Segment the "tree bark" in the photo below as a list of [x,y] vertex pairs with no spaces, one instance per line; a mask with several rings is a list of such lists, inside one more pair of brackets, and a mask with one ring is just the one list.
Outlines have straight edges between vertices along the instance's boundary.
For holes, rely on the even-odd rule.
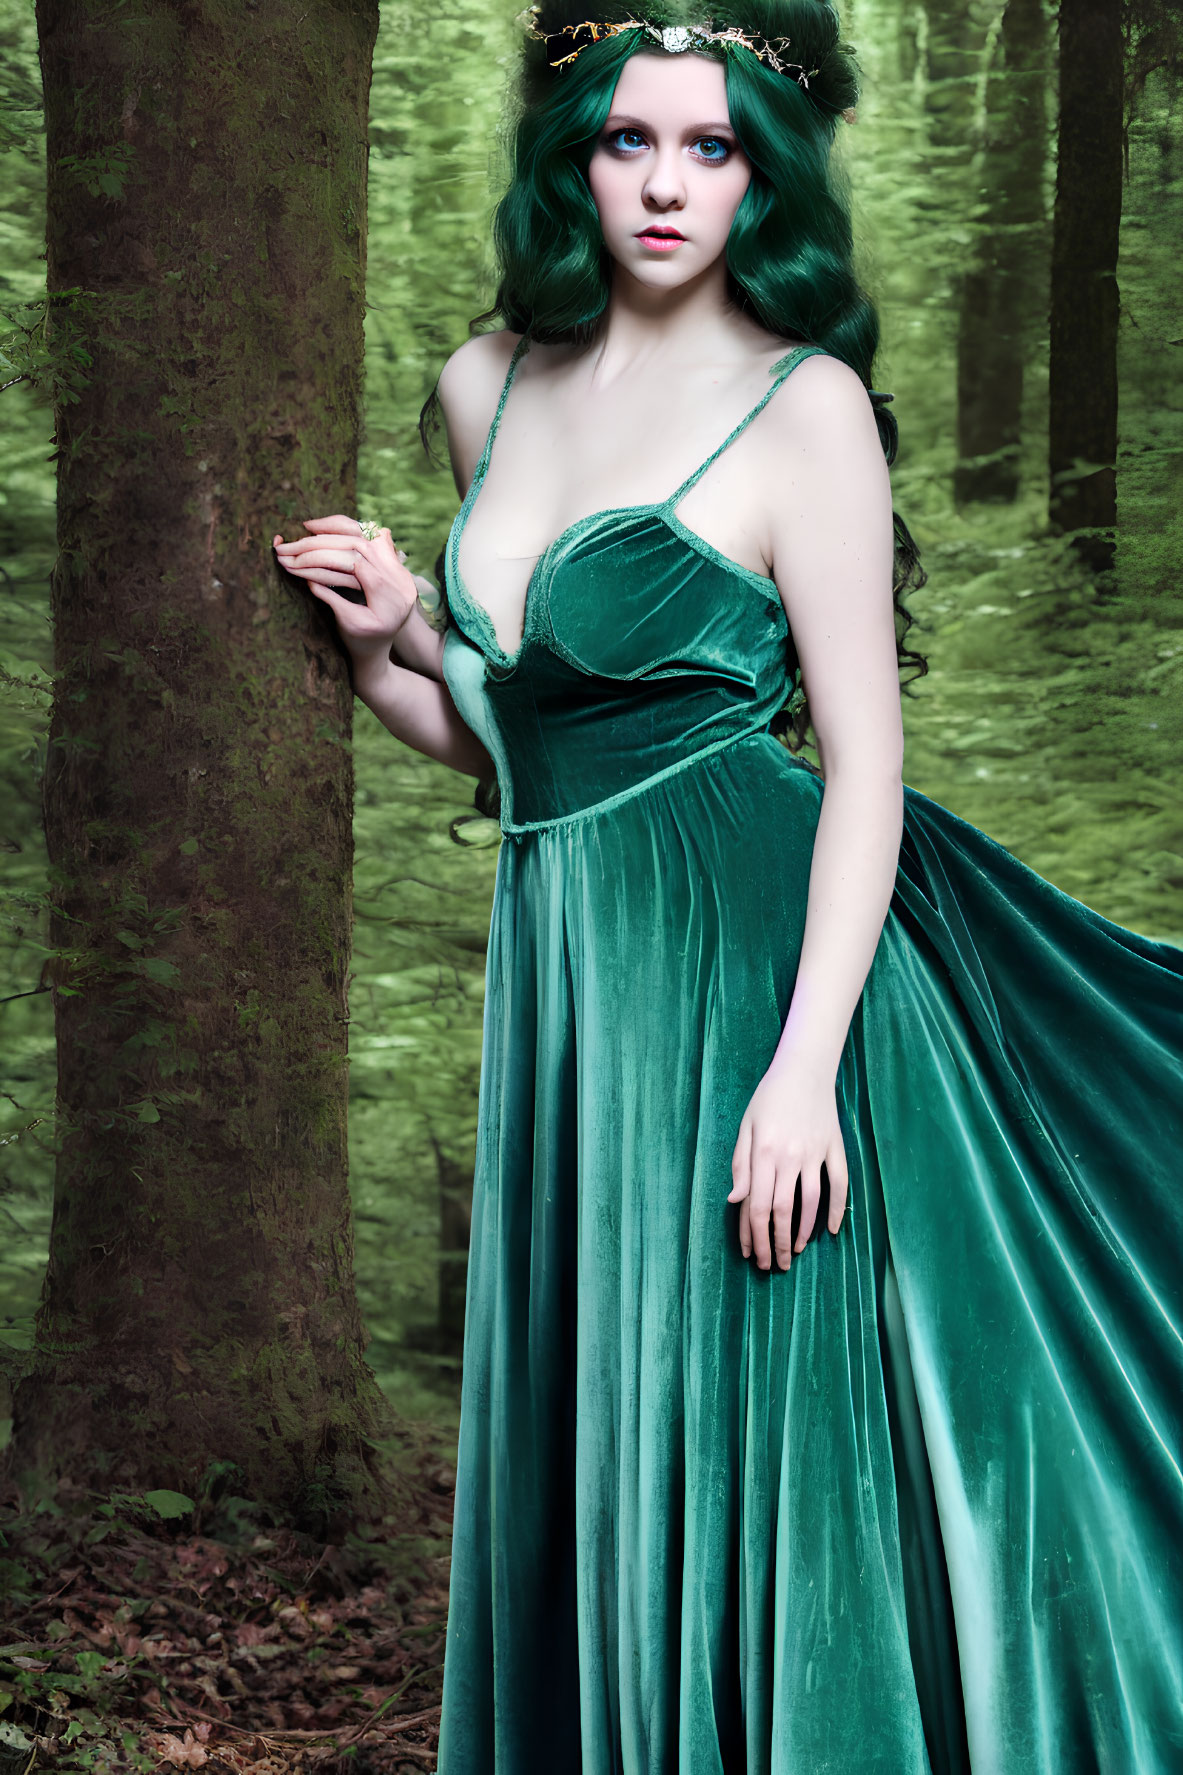
[[1122,195],[1124,48],[1120,0],[1061,0],[1059,16],[1059,123],[1050,310],[1049,415],[1050,521],[1053,531],[1079,533],[1078,550],[1091,565],[1103,570],[1112,564],[1116,515],[1116,464],[1118,433],[1117,351],[1119,307],[1117,272]]
[[958,458],[953,487],[957,503],[1014,501],[1019,491],[1025,366],[1038,320],[1047,310],[1047,265],[1043,187],[1047,134],[1045,125],[1046,31],[1042,0],[1008,0],[987,87],[985,135],[981,152],[974,248],[962,286],[958,343]]
[[363,344],[367,102],[378,0],[140,0],[127,10],[94,0],[37,0],[48,136],[48,257],[50,290],[76,289],[92,369],[82,399],[57,413],[60,554],[54,580],[56,691],[45,785],[45,814],[54,881],[60,1130],[50,1259],[29,1376],[16,1391],[12,1470],[193,1494],[214,1462],[234,1463],[233,1487],[322,1528],[379,1496],[371,1440],[390,1423],[369,1367],[354,1286],[346,1145],[346,1003],[352,849],[351,690],[345,662],[319,605],[275,567],[270,538],[308,514],[352,507]]

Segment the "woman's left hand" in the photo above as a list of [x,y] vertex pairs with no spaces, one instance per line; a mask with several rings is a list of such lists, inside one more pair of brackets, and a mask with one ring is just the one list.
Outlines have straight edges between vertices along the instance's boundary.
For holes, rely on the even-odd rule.
[[[848,1173],[837,1109],[834,1082],[799,1060],[776,1059],[760,1082],[742,1119],[732,1162],[734,1186],[727,1199],[740,1204],[740,1243],[745,1259],[755,1251],[759,1268],[770,1269],[773,1248],[782,1269],[789,1269],[793,1251],[802,1252],[814,1228],[821,1192],[821,1169],[824,1163],[829,1185],[828,1229],[838,1232],[847,1202]],[[796,1243],[792,1245],[791,1224],[799,1179],[803,1204]]]

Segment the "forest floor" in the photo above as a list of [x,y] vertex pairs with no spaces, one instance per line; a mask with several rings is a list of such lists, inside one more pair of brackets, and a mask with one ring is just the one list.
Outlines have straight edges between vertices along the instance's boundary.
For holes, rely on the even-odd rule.
[[288,1528],[261,1525],[259,1507],[232,1497],[172,1516],[178,1493],[91,1495],[63,1489],[32,1504],[11,1492],[0,1501],[0,1771],[26,1775],[35,1768],[91,1773],[201,1769],[208,1775],[346,1775],[391,1775],[436,1768],[454,1471],[428,1429],[398,1455],[386,1518],[329,1546]]

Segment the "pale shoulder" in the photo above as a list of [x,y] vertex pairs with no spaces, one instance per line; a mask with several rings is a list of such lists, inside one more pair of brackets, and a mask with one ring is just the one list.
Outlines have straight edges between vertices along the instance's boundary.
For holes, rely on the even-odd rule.
[[851,574],[873,599],[891,585],[893,537],[890,475],[868,389],[857,372],[836,356],[817,353],[794,364],[766,408],[769,423],[761,467],[772,571],[800,646],[814,606],[823,611],[833,607],[839,577]]
[[455,407],[459,418],[462,409],[487,399],[489,389],[495,389],[493,406],[499,396],[513,352],[521,338],[520,334],[507,329],[496,330],[472,336],[451,353],[440,372],[438,383],[441,400]]
[[471,481],[498,404],[514,349],[522,335],[504,328],[471,337],[451,354],[438,375],[437,391],[447,434],[449,451],[458,484],[465,486]]
[[809,444],[811,451],[838,452],[865,446],[882,455],[874,413],[867,388],[856,371],[838,357],[825,353],[814,353],[798,361],[785,377],[768,405],[768,430],[783,443]]
[[522,335],[504,328],[470,337],[450,355],[441,369],[438,381],[439,396],[447,417],[462,425],[472,419],[486,415],[486,427],[497,405],[513,353]]

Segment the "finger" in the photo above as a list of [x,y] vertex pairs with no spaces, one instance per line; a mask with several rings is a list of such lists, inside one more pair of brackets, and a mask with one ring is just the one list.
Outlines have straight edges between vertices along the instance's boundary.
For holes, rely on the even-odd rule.
[[355,616],[360,607],[347,599],[340,597],[338,593],[330,589],[326,583],[309,580],[309,590],[321,601],[325,603],[337,614]]
[[745,1259],[750,1258],[752,1250],[752,1243],[750,1209],[749,1201],[746,1197],[740,1205],[739,1229],[741,1250]]
[[388,533],[371,541],[363,541],[353,549],[354,565],[352,569],[365,586],[368,575],[375,588],[395,586],[403,590],[414,585],[414,577],[405,566],[405,557],[401,551],[395,551]]
[[367,546],[367,539],[359,535],[351,535],[347,533],[327,532],[317,535],[298,538],[288,541],[281,540],[274,546],[286,557],[306,557],[329,551],[339,553],[360,551]]
[[814,1229],[820,1196],[820,1160],[813,1160],[801,1169],[801,1195],[802,1209],[795,1249],[799,1252],[804,1250]]
[[308,547],[309,538],[292,544],[281,545],[276,551],[285,565],[298,565],[304,568],[327,568],[337,571],[355,572],[358,560],[365,558],[365,543],[360,538],[355,545],[346,539],[338,539],[345,546],[325,547],[323,540]]
[[839,1138],[828,1150],[825,1163],[829,1185],[828,1228],[835,1235],[839,1230],[848,1201],[849,1189],[849,1175],[843,1146]]
[[752,1124],[745,1116],[741,1123],[732,1162],[733,1187],[726,1199],[731,1203],[745,1198],[750,1190],[750,1164]]
[[770,1152],[762,1151],[757,1140],[754,1148],[750,1200],[752,1242],[759,1268],[771,1269],[772,1249],[769,1226],[776,1181],[775,1160]]
[[333,572],[323,568],[311,567],[290,567],[285,569],[291,576],[301,578],[309,583],[315,582],[359,591],[363,590],[358,578],[354,574]]
[[349,534],[362,535],[360,523],[355,519],[340,514],[317,519],[307,519],[302,521],[305,529],[313,532],[334,531]]
[[791,1267],[792,1249],[791,1229],[799,1168],[795,1160],[790,1159],[778,1165],[772,1207],[773,1237],[777,1260],[782,1269],[787,1270]]

